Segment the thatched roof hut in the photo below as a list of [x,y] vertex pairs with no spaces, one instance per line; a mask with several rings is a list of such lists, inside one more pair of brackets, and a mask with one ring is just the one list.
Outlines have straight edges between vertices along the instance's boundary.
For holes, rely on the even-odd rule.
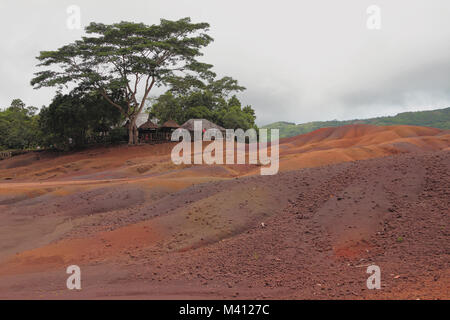
[[208,120],[204,119],[191,119],[187,121],[180,127],[182,128],[193,132],[194,130],[194,122],[197,121],[201,121],[202,125],[202,129],[206,130],[211,129],[215,129],[219,130],[224,133],[226,129]]
[[176,129],[180,127],[174,120],[169,120],[165,122],[161,127],[161,128],[165,128]]
[[151,131],[155,130],[159,128],[158,125],[154,124],[151,120],[148,120],[148,121],[141,125],[138,129],[141,131]]
[[219,131],[222,135],[222,140],[226,135],[226,129],[208,120],[204,119],[190,119],[181,126],[181,128],[188,130],[190,132],[193,142],[196,138],[194,131],[194,124],[196,121],[200,121],[202,125],[202,132],[201,137],[203,137],[204,133],[208,130]]

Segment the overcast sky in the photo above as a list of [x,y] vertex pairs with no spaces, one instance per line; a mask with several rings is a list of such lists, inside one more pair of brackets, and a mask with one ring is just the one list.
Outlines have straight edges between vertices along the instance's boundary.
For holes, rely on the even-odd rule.
[[[123,21],[143,22],[147,24],[159,23],[159,18],[174,19],[190,16],[194,22],[207,22],[211,24],[210,33],[215,40],[204,52],[203,61],[213,64],[219,76],[229,75],[239,80],[247,89],[240,97],[244,104],[251,104],[256,111],[259,125],[281,120],[299,123],[318,120],[349,119],[388,115],[408,111],[450,107],[450,0],[307,0],[136,0],[117,1],[109,0],[68,1],[54,0],[0,0],[0,33],[1,39],[0,62],[0,106],[7,107],[13,98],[20,98],[27,104],[39,107],[50,102],[56,90],[48,88],[33,90],[29,83],[36,69],[36,57],[41,50],[54,50],[81,37],[85,25],[92,21],[107,23]],[[67,7],[77,5],[81,10],[82,30],[72,30],[67,27]],[[367,7],[377,5],[381,10],[381,30],[367,29]]]

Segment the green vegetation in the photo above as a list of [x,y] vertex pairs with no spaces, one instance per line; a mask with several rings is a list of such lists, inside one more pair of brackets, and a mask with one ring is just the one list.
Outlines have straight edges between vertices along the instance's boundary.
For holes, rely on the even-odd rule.
[[285,122],[277,122],[261,127],[263,128],[280,130],[280,138],[289,137],[307,133],[325,127],[334,127],[353,124],[369,124],[382,126],[397,125],[410,125],[431,127],[443,129],[450,129],[450,108],[442,109],[429,111],[409,112],[401,113],[394,116],[382,117],[360,120],[337,121],[339,120],[316,122],[312,122],[296,125],[295,123]]
[[53,148],[63,150],[79,147],[90,143],[123,141],[127,132],[123,132],[124,128],[116,128],[122,119],[120,112],[100,96],[93,94],[74,93],[67,95],[57,94],[49,106],[42,107],[39,114],[36,114],[37,108],[25,105],[20,99],[14,99],[9,107],[4,110],[0,110],[0,150],[12,150],[15,154],[19,154],[21,150],[35,149],[39,147],[44,148]]
[[232,92],[237,92],[246,89],[238,85],[237,81],[229,77],[225,77],[219,80],[213,80],[206,84],[190,83],[185,81],[172,84],[171,88],[165,93],[158,98],[149,110],[150,118],[157,118],[161,124],[170,119],[174,120],[180,124],[190,119],[206,119],[211,121],[228,129],[235,129],[240,128],[246,130],[250,128],[256,128],[255,120],[256,118],[255,113],[251,106],[242,107],[240,100],[234,95],[229,97]]
[[39,121],[39,116],[35,114],[37,110],[37,108],[30,106],[27,107],[20,99],[14,99],[9,107],[4,110],[0,110],[0,150],[26,149],[38,147],[40,139],[40,133],[38,121]]
[[41,145],[47,147],[52,147],[60,149],[67,149],[75,147],[79,147],[90,143],[106,141],[113,142],[116,140],[123,140],[123,135],[127,133],[122,132],[122,137],[118,137],[112,128],[118,126],[122,118],[119,111],[102,97],[94,94],[73,93],[69,95],[57,95],[49,106],[41,108],[39,123],[39,128],[42,134]]

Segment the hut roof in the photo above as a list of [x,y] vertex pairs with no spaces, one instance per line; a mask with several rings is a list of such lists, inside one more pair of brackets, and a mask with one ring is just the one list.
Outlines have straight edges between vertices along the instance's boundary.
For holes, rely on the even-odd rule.
[[180,126],[173,120],[169,120],[167,121],[160,127],[165,128],[179,128]]
[[190,131],[194,131],[194,121],[201,121],[202,123],[202,129],[208,130],[209,129],[217,129],[221,131],[225,131],[225,128],[222,127],[208,120],[204,119],[191,119],[187,121],[180,127]]
[[151,120],[149,120],[143,124],[138,128],[142,130],[146,130],[157,129],[158,127],[158,125],[154,124]]

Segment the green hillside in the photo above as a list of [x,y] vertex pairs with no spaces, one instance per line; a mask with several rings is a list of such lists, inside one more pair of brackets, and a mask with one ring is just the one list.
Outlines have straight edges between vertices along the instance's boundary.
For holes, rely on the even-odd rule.
[[340,121],[336,120],[330,121],[321,121],[298,124],[280,121],[261,127],[268,129],[280,129],[280,138],[295,136],[313,131],[325,127],[333,127],[352,124],[368,124],[384,126],[385,125],[410,125],[431,127],[443,129],[450,129],[450,108],[441,109],[428,111],[408,112],[400,113],[394,116],[380,117],[360,120],[358,119],[354,120]]

